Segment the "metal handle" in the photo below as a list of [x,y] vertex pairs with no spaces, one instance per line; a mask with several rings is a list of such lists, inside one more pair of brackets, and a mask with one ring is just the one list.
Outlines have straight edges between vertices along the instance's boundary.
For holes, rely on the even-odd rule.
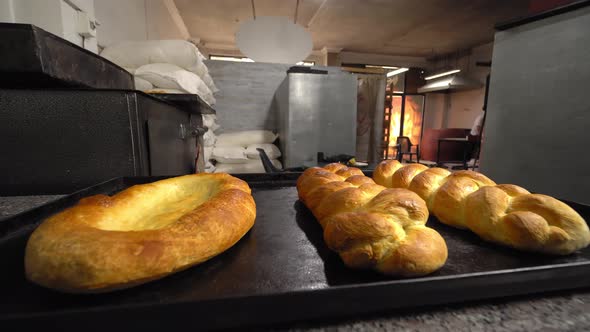
[[184,124],[180,124],[179,133],[180,139],[184,140],[191,137],[198,137],[203,135],[207,132],[208,128],[206,127],[202,127],[188,126]]
[[282,172],[276,168],[272,163],[269,158],[264,149],[260,148],[255,149],[259,152],[261,160],[262,163],[266,173],[277,173]]

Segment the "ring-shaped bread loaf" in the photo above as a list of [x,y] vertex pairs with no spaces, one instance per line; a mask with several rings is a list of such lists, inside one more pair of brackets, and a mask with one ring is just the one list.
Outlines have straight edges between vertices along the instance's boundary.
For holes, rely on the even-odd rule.
[[385,160],[378,165],[373,176],[376,183],[389,188],[406,188],[416,193],[426,201],[429,210],[440,222],[454,227],[471,230],[485,240],[512,247],[521,250],[551,254],[569,254],[590,245],[590,232],[587,224],[581,216],[565,203],[546,195],[532,194],[519,186],[507,184],[498,185],[482,174],[472,171],[458,171],[453,173],[441,168],[431,168],[418,164],[404,165],[395,160]]
[[206,261],[233,246],[253,226],[256,215],[255,204],[246,182],[226,174],[195,174],[134,186],[112,196],[98,195],[82,199],[78,204],[48,218],[32,233],[27,244],[25,255],[26,277],[33,282],[43,286],[61,291],[79,293],[102,292],[125,288],[151,281]]
[[447,258],[447,248],[445,242],[438,232],[425,226],[428,218],[428,210],[425,202],[416,194],[406,189],[388,189],[375,183],[371,178],[364,176],[361,170],[340,164],[330,164],[322,168],[316,167],[308,169],[298,178],[297,187],[300,200],[310,209],[324,230],[324,240],[328,247],[339,254],[345,264],[352,268],[373,269],[388,275],[409,277],[425,275],[434,272],[443,266]]

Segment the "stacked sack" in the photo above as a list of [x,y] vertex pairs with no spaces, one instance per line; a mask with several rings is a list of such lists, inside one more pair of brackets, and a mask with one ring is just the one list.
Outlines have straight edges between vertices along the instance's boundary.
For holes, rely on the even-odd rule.
[[211,163],[211,159],[214,147],[217,140],[215,133],[220,127],[217,122],[217,118],[215,114],[202,114],[203,124],[207,129],[203,137],[204,152],[205,168],[205,172],[209,173],[213,173],[216,169],[214,165]]
[[235,174],[242,173],[265,173],[264,167],[260,158],[260,154],[257,148],[262,148],[276,168],[282,169],[282,165],[278,159],[281,155],[279,148],[273,143],[278,136],[270,131],[262,130],[253,130],[231,133],[225,133],[218,136],[212,154],[211,158],[216,161],[215,170],[216,173],[231,173]]
[[153,40],[148,41],[121,42],[106,47],[100,54],[105,58],[123,67],[134,75],[136,89],[154,93],[187,93],[199,95],[202,99],[210,105],[214,105],[216,101],[213,94],[219,91],[215,85],[203,61],[204,57],[195,45],[189,42],[181,40]]

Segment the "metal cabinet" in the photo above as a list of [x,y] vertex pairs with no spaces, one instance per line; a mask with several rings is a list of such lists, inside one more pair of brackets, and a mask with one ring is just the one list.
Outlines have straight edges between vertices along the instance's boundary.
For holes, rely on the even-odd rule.
[[0,150],[3,154],[0,166],[0,195],[66,193],[119,176],[166,175],[188,174],[196,171],[196,162],[199,155],[197,142],[201,133],[202,121],[200,114],[195,114],[137,91],[127,90],[60,90],[0,89]]
[[275,99],[278,112],[278,127],[284,167],[312,166],[317,164],[317,152],[323,152],[328,156],[342,154],[354,155],[356,146],[356,109],[357,81],[356,76],[342,73],[338,74],[317,74],[289,73],[275,93]]

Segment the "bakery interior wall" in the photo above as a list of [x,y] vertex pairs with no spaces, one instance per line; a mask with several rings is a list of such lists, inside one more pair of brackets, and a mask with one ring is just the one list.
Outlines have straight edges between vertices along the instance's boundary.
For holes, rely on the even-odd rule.
[[127,0],[123,1],[115,0],[100,0],[95,2],[96,16],[100,23],[98,30],[98,44],[103,47],[116,42],[134,40],[182,39],[187,40],[190,36],[178,13],[173,1],[169,0]]
[[79,33],[77,24],[79,11],[86,13],[91,19],[95,17],[95,13],[94,0],[0,0],[0,22],[33,24],[45,30],[63,38],[77,45],[96,53],[98,51],[97,38],[93,37],[82,37]]
[[[426,106],[424,128],[427,129],[464,128],[471,128],[474,121],[482,112],[482,107],[484,102],[485,90],[485,85],[481,88],[472,90],[438,93],[428,93],[426,96]],[[457,57],[452,57],[437,61],[429,66],[433,72],[439,71],[445,66],[457,67],[461,69],[461,73],[479,81],[484,85],[486,78],[490,71],[489,67],[476,66],[476,62],[481,61],[490,61],[492,57],[493,43],[488,43],[474,48]]]
[[[33,24],[73,43],[96,53],[100,48],[119,41],[169,39],[189,39],[190,36],[172,0],[98,0],[0,0],[0,22]],[[80,12],[87,14],[91,20],[96,19],[99,23],[95,37],[82,37],[79,33],[77,25],[78,16]]]

